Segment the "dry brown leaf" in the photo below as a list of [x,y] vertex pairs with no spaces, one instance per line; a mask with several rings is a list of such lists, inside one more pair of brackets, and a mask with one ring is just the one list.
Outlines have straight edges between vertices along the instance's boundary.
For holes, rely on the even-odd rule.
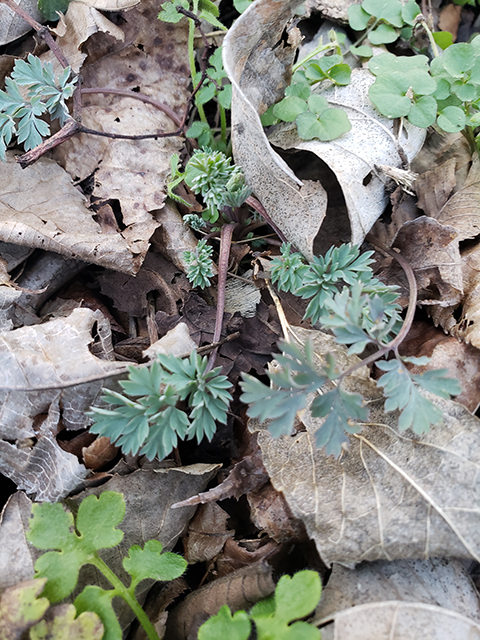
[[163,208],[156,216],[156,218],[160,225],[152,238],[152,245],[156,247],[160,251],[178,268],[186,273],[188,270],[188,265],[184,257],[184,251],[195,251],[197,244],[197,240],[190,227],[183,222],[183,217],[179,212],[175,203],[171,200],[167,199]]
[[[418,289],[418,301],[425,305],[435,305],[446,307],[459,303],[462,299],[464,286],[462,272],[462,263],[459,248],[459,241],[456,230],[451,226],[437,222],[434,218],[424,216],[403,224],[396,236],[393,247],[398,248],[402,256],[410,265],[415,273]],[[404,272],[396,261],[392,261],[390,266],[381,276],[390,284],[398,284],[401,288],[400,304],[406,305],[408,300],[409,292]]]
[[415,184],[415,189],[418,196],[418,207],[422,209],[428,216],[436,217],[439,212],[446,203],[456,184],[456,177],[455,173],[456,165],[456,158],[451,158],[438,166],[436,166],[431,170],[427,171],[417,177]]
[[[8,588],[0,595],[0,637],[3,640],[20,640],[24,632],[34,625],[43,617],[45,611],[49,606],[49,601],[45,598],[40,598],[40,595],[47,581],[46,578],[34,580],[29,580]],[[36,601],[34,606],[31,605]]]
[[247,493],[246,497],[251,510],[251,518],[256,527],[262,532],[266,532],[268,536],[278,543],[282,543],[295,541],[306,542],[308,538],[305,531],[303,524],[299,519],[293,517],[282,493],[275,491],[271,484],[269,482],[257,491]]
[[471,344],[478,349],[480,345],[480,255],[478,244],[463,251],[462,256],[462,262],[463,284],[465,296],[463,300],[461,316],[457,319],[454,314],[458,304],[444,309],[431,309],[431,315],[436,325],[441,325],[445,331],[466,342]]
[[[11,9],[1,2],[0,7],[0,45],[4,45],[17,39],[31,30],[31,26],[27,23]],[[18,5],[35,20],[41,23],[44,21],[44,17],[38,8],[38,4],[37,0],[15,0]]]
[[137,5],[141,0],[79,0],[82,2],[100,11],[111,11],[109,12],[119,11],[131,8]]
[[368,603],[395,600],[433,605],[454,611],[480,622],[480,603],[478,594],[470,577],[459,561],[440,558],[434,558],[430,560],[400,560],[391,562],[381,561],[360,564],[353,571],[334,563],[327,585],[323,590],[321,600],[315,612],[314,620],[316,624],[321,624],[334,617],[336,613],[349,608]]
[[183,555],[189,564],[208,561],[212,559],[219,554],[227,540],[234,537],[235,531],[227,529],[227,521],[230,516],[215,502],[202,505],[198,508],[195,516],[190,523],[184,542],[184,551]]
[[[397,559],[437,556],[467,557],[480,560],[480,511],[478,507],[478,465],[480,461],[480,421],[460,404],[433,396],[428,396],[442,411],[445,424],[431,428],[429,433],[418,435],[409,431],[397,433],[397,415],[384,412],[373,380],[353,378],[348,391],[359,390],[369,403],[370,413],[369,421],[358,435],[351,436],[350,449],[337,460],[316,448],[314,433],[324,421],[305,412],[302,419],[307,431],[275,439],[268,433],[267,426],[251,420],[250,429],[257,432],[264,463],[274,487],[283,493],[294,516],[302,519],[309,535],[315,541],[319,553],[327,565],[335,561],[350,567],[364,560]],[[340,369],[344,369],[346,350],[333,344],[320,333],[297,329],[296,334],[304,341],[312,334],[316,353],[321,357],[328,351],[332,352]]]
[[[80,50],[83,43],[87,41],[89,37],[98,32],[107,34],[120,41],[124,41],[124,34],[122,30],[89,4],[84,2],[73,0],[69,5],[66,13],[57,27],[57,42],[69,64],[75,73],[79,72],[87,55]],[[61,71],[60,63],[50,50],[41,56],[42,63],[51,62],[57,74]]]
[[[170,157],[184,145],[180,137],[140,140],[115,140],[81,133],[55,149],[54,156],[74,178],[82,180],[95,172],[93,197],[102,200],[119,200],[125,236],[143,256],[153,233],[159,225],[156,216],[163,206],[166,195],[165,182],[170,170]],[[84,88],[106,87],[122,90],[135,90],[165,104],[178,114],[182,115],[186,104],[189,80],[187,45],[187,20],[175,25],[158,21],[158,4],[149,0],[122,15],[122,28],[127,44],[114,42],[110,39],[96,47],[97,40],[93,37],[86,46],[90,54],[82,69]],[[133,97],[101,94],[83,94],[82,124],[90,128],[113,133],[130,135],[174,131],[177,125],[162,111]]]
[[94,471],[104,466],[116,458],[118,454],[119,450],[110,440],[110,439],[104,436],[99,436],[89,445],[82,448],[82,456],[86,467]]
[[456,42],[458,29],[461,18],[462,8],[461,6],[454,4],[448,4],[441,9],[439,17],[438,26],[439,31],[447,31],[452,34],[453,42]]
[[473,161],[468,175],[462,188],[455,193],[435,216],[436,219],[443,224],[452,226],[457,230],[458,234],[459,240],[472,239],[480,233],[480,160],[476,152],[473,156]]
[[[335,618],[335,640],[389,640],[393,637],[397,640],[412,640],[412,638],[427,638],[430,640],[480,640],[480,625],[472,620],[454,612],[436,606],[424,604],[391,601],[389,602],[360,605],[337,614]],[[327,635],[323,634],[323,640],[330,640]]]
[[271,595],[275,589],[275,585],[272,575],[272,568],[263,562],[259,562],[245,567],[206,585],[195,591],[190,595],[170,613],[167,623],[167,632],[166,637],[170,640],[186,640],[191,637],[196,637],[196,633],[200,625],[209,617],[216,614],[225,603],[234,611],[241,609],[249,609],[254,603]]
[[348,7],[352,4],[356,3],[360,4],[362,3],[354,0],[306,0],[305,5],[307,12],[311,12],[313,10],[321,13],[323,17],[328,18],[334,21],[342,22],[346,24],[348,23]]
[[85,261],[128,273],[136,273],[143,259],[137,244],[130,241],[136,225],[120,234],[103,234],[99,226],[93,219],[93,213],[87,209],[84,196],[73,186],[70,176],[56,163],[43,157],[33,165],[24,170],[17,164],[13,154],[7,153],[7,162],[3,164],[0,174],[0,239],[4,242],[53,251],[70,258],[75,257]]
[[235,162],[243,168],[248,183],[283,233],[310,260],[313,256],[312,246],[326,211],[326,193],[320,183],[299,180],[285,162],[272,148],[265,135],[259,116],[272,104],[281,98],[284,88],[290,83],[291,67],[299,41],[297,32],[290,31],[288,44],[282,42],[282,35],[286,24],[292,16],[298,0],[268,0],[251,6],[235,23],[226,36],[223,49],[224,65],[233,87],[232,110],[232,139]]

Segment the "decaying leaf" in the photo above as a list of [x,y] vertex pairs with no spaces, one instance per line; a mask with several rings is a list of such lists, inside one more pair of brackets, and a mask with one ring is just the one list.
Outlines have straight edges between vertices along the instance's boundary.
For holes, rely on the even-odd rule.
[[19,491],[10,496],[0,515],[0,565],[3,569],[0,573],[0,590],[10,587],[33,578],[35,561],[42,552],[28,545],[26,538],[26,533],[29,527],[32,502],[23,492]]
[[[419,436],[409,431],[400,434],[397,429],[397,415],[383,412],[383,402],[373,381],[353,379],[349,391],[357,388],[369,402],[370,412],[369,420],[360,433],[351,437],[349,450],[339,459],[328,457],[315,446],[314,433],[323,422],[305,412],[302,419],[307,431],[273,440],[265,425],[250,421],[250,429],[257,432],[264,463],[274,487],[283,493],[294,516],[301,518],[325,563],[337,562],[350,567],[364,560],[397,559],[437,556],[468,557],[480,560],[480,539],[478,499],[479,484],[477,472],[480,433],[479,420],[458,403],[429,395],[429,399],[437,405],[443,414],[445,424],[433,427],[429,433]],[[336,360],[345,359],[345,349],[324,343],[320,333],[312,335],[316,352],[321,358],[327,349],[333,353]],[[306,340],[310,333],[297,328],[296,334]]]
[[479,323],[480,313],[480,254],[477,244],[464,250],[461,259],[463,278],[464,298],[462,304],[462,309],[457,320],[457,314],[453,315],[458,305],[445,308],[432,308],[431,315],[435,325],[439,325],[454,336],[480,349],[480,327]]
[[224,65],[233,86],[232,113],[232,136],[235,160],[244,170],[247,181],[272,218],[287,238],[310,260],[313,255],[313,243],[326,214],[326,194],[319,182],[301,182],[273,150],[270,144],[286,149],[306,150],[315,153],[333,169],[343,189],[350,220],[352,242],[361,243],[365,235],[384,210],[387,199],[383,183],[377,175],[376,164],[400,167],[402,163],[401,146],[407,158],[412,159],[421,147],[425,137],[425,131],[412,127],[398,140],[393,132],[393,122],[378,115],[367,97],[368,89],[374,78],[367,70],[354,70],[351,85],[325,90],[323,94],[333,106],[346,108],[352,122],[352,131],[331,143],[315,141],[306,142],[299,139],[295,125],[276,125],[267,142],[258,116],[283,96],[283,90],[288,83],[294,49],[298,42],[290,28],[287,45],[282,41],[281,36],[298,3],[294,1],[263,0],[252,5],[236,22],[227,35],[224,47]]
[[272,574],[272,568],[264,562],[258,562],[238,570],[198,589],[190,595],[170,613],[167,624],[167,632],[166,637],[170,640],[186,640],[190,637],[195,637],[199,627],[207,618],[217,613],[221,606],[226,604],[234,611],[241,609],[249,609],[256,602],[271,595],[275,589],[275,585]]
[[[31,27],[26,22],[4,3],[0,3],[0,45],[4,45],[15,40],[30,31]],[[18,5],[38,22],[44,22],[43,16],[38,8],[38,4],[37,0],[16,0]]]
[[234,536],[235,532],[227,529],[227,521],[230,516],[215,502],[200,506],[190,524],[184,542],[184,556],[188,563],[190,564],[212,560],[222,549],[226,541]]
[[[418,300],[421,304],[445,307],[460,303],[463,296],[463,288],[462,263],[459,248],[459,238],[455,228],[438,222],[433,218],[422,216],[412,221],[404,223],[400,228],[393,243],[393,247],[399,249],[400,253],[408,262],[414,271],[418,288]],[[382,275],[386,282],[399,285],[401,297],[400,303],[405,306],[408,302],[409,290],[404,273],[397,261],[393,260],[389,268]]]
[[[75,73],[79,72],[87,55],[81,49],[82,44],[86,42],[90,36],[98,32],[102,32],[118,40],[124,41],[124,32],[96,9],[93,2],[80,2],[73,0],[69,5],[66,13],[56,28],[57,42],[70,66]],[[60,63],[49,49],[40,57],[43,63],[50,62],[58,74],[61,70]]]
[[267,0],[253,5],[237,20],[226,36],[223,49],[224,65],[233,87],[232,110],[232,139],[235,162],[243,168],[248,183],[283,233],[308,259],[313,257],[312,244],[326,212],[326,193],[320,183],[308,182],[302,183],[269,144],[260,121],[260,115],[271,105],[282,97],[284,88],[290,83],[291,67],[299,40],[298,33],[291,29],[288,43],[282,42],[282,35],[286,24],[292,16],[298,0]]
[[381,561],[360,563],[353,571],[334,563],[327,585],[323,590],[321,600],[316,610],[314,619],[316,624],[323,624],[343,610],[360,605],[375,602],[384,602],[393,599],[406,602],[429,604],[451,610],[480,622],[480,603],[478,594],[469,575],[459,561],[438,558],[427,560],[399,560],[391,562]]
[[[87,127],[116,134],[133,135],[174,131],[186,106],[189,80],[187,45],[187,20],[174,26],[157,20],[158,4],[152,1],[146,1],[122,15],[122,31],[128,44],[118,43],[105,39],[102,43],[93,39],[86,46],[90,56],[81,68],[85,90],[106,87],[118,91],[134,90],[167,105],[173,112],[174,121],[159,109],[138,99],[121,95],[94,93],[82,96],[82,123]],[[104,201],[114,199],[120,203],[124,237],[144,256],[151,236],[159,224],[155,216],[162,208],[166,197],[165,182],[170,170],[170,157],[184,144],[179,137],[139,140],[111,139],[81,133],[55,149],[54,156],[73,177],[82,180],[95,172],[93,197]]]
[[436,217],[447,201],[451,194],[456,184],[455,167],[456,169],[456,158],[451,158],[430,170],[425,172],[417,177],[415,185],[416,192],[418,196],[418,207],[422,209],[427,216]]
[[98,615],[90,611],[85,611],[76,617],[77,612],[73,604],[64,604],[51,608],[46,614],[45,619],[41,621],[31,629],[30,636],[31,640],[101,640],[104,635],[104,627]]
[[46,583],[47,579],[38,579],[20,583],[12,587],[7,588],[0,596],[0,638],[7,640],[20,640],[22,633],[38,622],[44,615],[50,604],[47,598],[38,598]]
[[190,227],[183,222],[183,218],[172,200],[167,199],[163,208],[156,216],[157,220],[160,224],[152,239],[152,244],[168,258],[172,261],[175,266],[186,273],[188,270],[188,265],[184,257],[184,251],[194,251],[197,245],[197,241]]
[[[43,157],[33,165],[24,170],[16,163],[14,153],[7,153],[7,162],[3,164],[0,174],[0,239],[4,242],[53,251],[70,258],[79,258],[87,262],[100,265],[127,273],[136,273],[144,257],[137,249],[136,245],[131,243],[127,228],[124,232],[116,234],[103,234],[98,224],[94,221],[93,212],[88,210],[84,196],[73,185],[70,177],[57,163]],[[15,189],[11,185],[22,185]]]

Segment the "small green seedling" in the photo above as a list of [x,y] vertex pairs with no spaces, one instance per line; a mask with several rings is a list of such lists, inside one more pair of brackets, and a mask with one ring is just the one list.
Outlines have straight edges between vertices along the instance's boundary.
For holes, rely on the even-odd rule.
[[207,245],[205,240],[201,240],[194,251],[185,251],[183,255],[188,266],[187,277],[194,287],[200,287],[201,289],[210,286],[210,280],[213,276],[213,262],[211,256],[213,252],[213,248],[211,246]]
[[219,610],[218,614],[212,617],[201,626],[198,633],[198,640],[249,640],[253,624],[255,628],[257,640],[320,640],[320,632],[314,625],[298,620],[308,616],[314,611],[320,599],[321,593],[321,582],[318,574],[313,571],[306,570],[296,573],[293,577],[287,576],[282,576],[277,584],[274,596],[267,600],[257,603],[249,613],[238,611],[232,615],[229,608],[226,604]]
[[131,607],[150,640],[159,640],[155,629],[136,599],[135,590],[139,583],[146,579],[161,581],[173,580],[184,573],[187,563],[181,556],[168,552],[162,553],[162,544],[156,540],[148,540],[142,548],[133,544],[123,562],[123,567],[131,577],[130,585],[126,587],[99,555],[99,550],[116,547],[123,539],[123,533],[118,527],[125,516],[125,501],[123,495],[117,492],[105,491],[98,497],[91,495],[84,499],[80,505],[75,519],[70,511],[61,504],[34,504],[32,508],[33,517],[26,538],[36,548],[48,551],[39,557],[35,565],[35,577],[48,579],[42,595],[52,602],[58,602],[72,593],[76,586],[81,567],[88,564],[95,566],[114,587],[108,590],[92,585],[86,586],[73,603],[78,613],[92,611],[98,615],[106,629],[102,640],[122,640],[122,631],[112,606],[112,599],[119,596]]
[[[59,119],[61,126],[69,116],[65,101],[72,96],[75,87],[76,79],[69,80],[71,73],[70,67],[65,68],[56,80],[51,62],[43,64],[38,57],[28,54],[28,61],[16,60],[12,75],[5,80],[5,91],[0,91],[0,158],[5,159],[5,149],[15,135],[19,143],[23,143],[25,150],[32,149],[41,143],[43,138],[50,135],[50,126],[40,117],[47,112],[52,119]],[[22,94],[20,87],[28,88],[26,97]]]
[[[310,300],[306,310],[305,317],[331,331],[339,344],[348,345],[348,354],[361,354],[369,344],[374,346],[385,355],[385,348],[398,332],[402,325],[395,287],[385,285],[373,277],[371,251],[360,255],[357,247],[350,245],[331,248],[324,257],[315,258],[311,265],[306,265],[299,254],[291,254],[289,245],[283,245],[281,257],[272,261],[271,278],[281,289]],[[249,405],[247,412],[251,417],[269,421],[269,429],[273,437],[291,434],[297,413],[305,408],[310,394],[317,394],[310,406],[311,416],[326,419],[315,433],[317,447],[325,447],[327,455],[339,456],[348,439],[348,434],[357,433],[369,415],[362,395],[342,390],[341,383],[352,371],[337,372],[333,355],[328,353],[324,363],[317,362],[311,344],[305,344],[305,351],[289,342],[284,342],[280,344],[283,354],[275,356],[282,369],[268,373],[271,382],[270,386],[247,374],[243,374],[241,401]],[[386,411],[400,410],[398,427],[400,431],[410,428],[419,434],[429,430],[431,425],[441,422],[442,414],[436,406],[419,392],[420,387],[446,399],[461,392],[458,381],[447,377],[447,370],[428,371],[422,374],[411,374],[405,364],[426,365],[430,359],[401,357],[395,349],[393,360],[377,362],[377,366],[385,372],[376,383],[383,388]],[[330,390],[321,389],[330,382]]]
[[[210,441],[216,430],[216,422],[226,423],[231,394],[226,390],[231,386],[226,376],[220,375],[220,368],[207,371],[207,358],[192,352],[191,357],[183,359],[170,355],[159,355],[151,366],[130,367],[128,379],[119,382],[126,394],[104,390],[103,400],[113,406],[110,410],[92,406],[91,413],[95,423],[89,428],[92,433],[105,436],[122,448],[123,453],[142,454],[152,461],[156,455],[161,461],[178,445],[178,439],[191,439],[195,437],[199,443],[205,437]],[[180,402],[183,408],[177,407]]]
[[[397,0],[365,0],[360,4],[351,4],[348,8],[349,24],[352,29],[358,32],[363,32],[359,39],[361,43],[367,36],[372,45],[386,44],[395,42],[400,37],[407,40],[412,36],[412,27],[420,10],[415,0],[409,0],[405,4]],[[366,46],[360,47],[354,45],[349,48],[351,52],[362,57],[370,57],[372,52],[365,51]]]

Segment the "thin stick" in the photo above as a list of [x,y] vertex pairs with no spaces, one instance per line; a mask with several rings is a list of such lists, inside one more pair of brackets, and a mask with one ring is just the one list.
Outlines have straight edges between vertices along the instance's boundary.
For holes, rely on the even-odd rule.
[[81,94],[108,94],[121,96],[139,100],[145,103],[150,104],[164,113],[174,122],[177,127],[181,126],[182,121],[169,106],[150,97],[142,93],[132,91],[106,87],[95,87],[91,88],[81,88]]
[[[230,252],[232,234],[236,224],[234,223],[223,224],[221,232],[218,273],[218,286],[217,303],[215,327],[214,333],[213,342],[217,342],[220,340],[223,323],[223,319],[225,306],[225,290]],[[215,348],[210,355],[206,371],[210,371],[213,367],[217,356],[218,348]]]

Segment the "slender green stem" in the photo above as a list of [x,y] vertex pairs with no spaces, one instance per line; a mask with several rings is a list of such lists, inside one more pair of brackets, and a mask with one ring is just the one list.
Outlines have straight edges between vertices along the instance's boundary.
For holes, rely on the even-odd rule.
[[224,108],[220,103],[219,106],[220,110],[221,132],[221,139],[224,144],[226,144],[227,140],[227,127],[226,112]]
[[91,562],[110,582],[113,586],[115,591],[118,596],[124,599],[133,611],[141,624],[150,640],[159,640],[159,637],[153,625],[148,618],[132,592],[128,589],[125,586],[102,559],[96,553],[96,557],[92,558]]
[[296,71],[307,62],[316,56],[320,53],[328,50],[333,49],[339,44],[336,42],[330,42],[325,45],[319,44],[310,54],[306,56],[295,64],[292,68],[292,74]]
[[[190,70],[191,73],[192,83],[195,88],[196,65],[195,60],[195,24],[193,20],[189,19],[188,49]],[[207,123],[207,119],[202,105],[197,105],[198,113],[201,121]],[[198,0],[193,0],[193,12],[196,16],[198,12]]]
[[356,47],[378,26],[379,22],[380,24],[381,19],[377,19],[371,26],[366,29],[366,30],[358,40],[351,46]]
[[[425,31],[430,42],[433,54],[435,58],[439,56],[440,55],[437,44],[436,43],[433,37],[433,33],[432,32],[428,26],[426,21],[424,17],[422,15],[423,19],[419,19],[420,25],[421,23]],[[417,16],[418,19],[421,16]]]

